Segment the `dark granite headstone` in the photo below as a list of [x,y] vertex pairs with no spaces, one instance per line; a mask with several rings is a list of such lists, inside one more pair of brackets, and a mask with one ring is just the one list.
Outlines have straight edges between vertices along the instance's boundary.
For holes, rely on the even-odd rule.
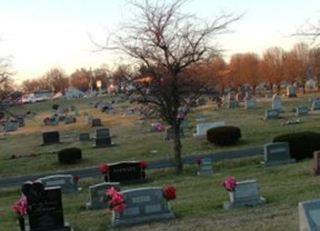
[[105,177],[105,181],[108,182],[137,182],[145,180],[146,176],[145,173],[145,169],[141,168],[141,163],[136,161],[131,161],[129,162],[122,162],[114,163],[109,165],[109,171],[107,175]]
[[292,163],[296,161],[290,157],[289,144],[286,142],[274,142],[276,143],[272,143],[266,144],[264,146],[264,163],[266,166],[279,165],[283,164]]
[[98,148],[103,147],[107,147],[112,145],[110,133],[110,130],[107,128],[97,128],[93,137],[94,142],[93,146]]
[[43,145],[47,145],[60,143],[60,136],[58,131],[52,131],[50,132],[46,132],[42,133],[43,143]]
[[61,189],[58,187],[46,188],[39,182],[32,183],[28,182],[22,186],[22,190],[23,194],[27,197],[28,205],[28,218],[25,223],[25,230],[34,231],[71,231],[70,226],[64,222],[64,218],[61,197]]
[[271,119],[278,119],[279,117],[279,110],[273,109],[267,109],[265,112],[265,118],[266,120]]
[[91,121],[91,127],[98,127],[102,126],[102,123],[100,119],[98,118],[93,118]]
[[113,210],[112,222],[112,226],[125,226],[142,223],[149,223],[153,221],[163,220],[167,220],[175,218],[174,214],[169,208],[167,200],[164,198],[162,188],[137,188],[123,191],[119,192],[123,195],[125,201],[126,207],[122,213],[118,213]]

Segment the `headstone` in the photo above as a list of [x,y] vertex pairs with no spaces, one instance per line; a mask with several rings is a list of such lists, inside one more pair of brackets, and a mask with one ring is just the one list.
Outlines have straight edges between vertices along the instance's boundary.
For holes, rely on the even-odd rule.
[[211,175],[213,174],[212,163],[212,159],[210,158],[203,158],[202,157],[201,162],[199,165],[199,169],[197,173],[199,175]]
[[290,86],[287,86],[286,92],[287,90],[286,95],[289,97],[297,97],[297,93],[296,93],[297,91],[296,87],[292,85],[288,85]]
[[319,231],[320,229],[320,199],[314,199],[316,200],[310,200],[301,202],[300,201],[298,206],[299,218],[299,230],[302,231]]
[[44,177],[37,179],[43,183],[45,187],[54,187],[58,186],[61,187],[61,191],[64,193],[72,193],[77,192],[79,191],[77,182],[71,174],[61,174],[57,175],[53,175],[45,177]]
[[291,159],[289,149],[289,144],[286,142],[278,142],[274,143],[264,144],[264,164],[267,166],[280,165],[282,164],[293,163],[296,161],[293,159]]
[[87,124],[92,125],[93,117],[89,115],[86,115],[85,119],[86,119]]
[[76,122],[76,118],[73,116],[71,115],[69,115],[65,117],[64,122],[66,124],[71,124]]
[[83,142],[84,141],[89,141],[90,139],[90,134],[88,133],[80,133],[79,136],[79,141]]
[[71,231],[69,224],[64,222],[64,218],[62,202],[61,197],[61,189],[58,187],[52,187],[44,189],[42,183],[36,182],[38,183],[26,183],[22,186],[22,190],[23,194],[27,197],[28,205],[28,212],[27,219],[25,219],[25,225],[24,230],[29,231]]
[[58,131],[52,131],[50,132],[46,132],[42,133],[43,143],[43,145],[47,145],[60,143],[60,136]]
[[247,99],[245,102],[245,109],[248,109],[246,110],[251,109],[255,109],[257,107],[257,103],[255,99]]
[[15,122],[9,121],[5,123],[4,126],[4,131],[7,132],[11,132],[16,131],[19,127],[19,122]]
[[106,193],[107,189],[114,187],[118,189],[120,184],[117,182],[104,182],[102,183],[97,184],[90,186],[89,187],[89,193],[90,199],[89,197],[89,202],[86,203],[86,208],[89,209],[98,209],[107,208],[108,206],[108,197]]
[[112,145],[110,133],[110,130],[107,128],[97,128],[93,137],[94,142],[93,146],[99,148],[104,147],[108,147]]
[[320,151],[315,151],[313,154],[312,170],[313,174],[316,175],[320,175]]
[[218,127],[225,126],[225,122],[224,121],[221,121],[217,122],[203,123],[197,124],[196,129],[196,134],[193,135],[196,137],[206,136],[207,130],[208,130],[212,128]]
[[123,195],[126,204],[126,208],[122,213],[118,213],[113,211],[112,220],[112,226],[125,226],[142,223],[149,223],[152,221],[166,220],[176,218],[172,211],[170,211],[167,200],[164,197],[162,188],[140,188],[136,189],[132,189],[119,192]]
[[257,206],[257,205],[265,203],[265,198],[261,197],[260,198],[260,194],[258,184],[256,180],[248,180],[239,182],[238,183],[236,187],[234,192],[229,192],[230,202],[224,202],[223,206],[225,210],[226,209],[235,208],[245,206]]
[[272,109],[279,111],[277,112],[282,112],[282,105],[281,98],[278,94],[274,94],[272,98]]
[[91,122],[91,127],[98,127],[102,126],[102,123],[100,119],[98,118],[93,118]]
[[25,121],[24,116],[18,116],[17,115],[16,120],[19,124],[19,127],[24,127],[25,125]]
[[295,114],[297,117],[302,116],[308,115],[309,111],[309,108],[305,106],[299,106],[301,107],[297,107],[296,110]]
[[114,163],[109,165],[109,171],[105,178],[106,183],[107,182],[140,182],[145,180],[146,178],[145,169],[141,168],[141,163],[137,161],[129,161],[125,162],[120,162]]
[[320,109],[320,99],[314,99],[312,103],[311,110],[314,111],[319,111]]
[[279,111],[274,109],[267,109],[265,112],[265,120],[274,119],[278,119],[279,117]]

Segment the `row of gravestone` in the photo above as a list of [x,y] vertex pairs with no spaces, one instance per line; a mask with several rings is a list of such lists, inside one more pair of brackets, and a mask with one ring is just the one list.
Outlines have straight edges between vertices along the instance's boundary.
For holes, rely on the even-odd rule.
[[24,127],[25,125],[25,120],[23,116],[18,116],[13,119],[11,119],[7,121],[3,124],[3,131],[7,133],[9,132],[13,132],[17,130],[21,127]]
[[[107,128],[97,128],[92,138],[93,142],[93,146],[98,148],[103,147],[107,147],[112,145],[111,138],[110,130]],[[42,133],[43,145],[47,145],[56,144],[60,143],[60,133],[57,131],[49,131],[51,132],[46,132]],[[89,141],[90,139],[90,134],[88,133],[82,133],[80,134],[79,135],[79,141],[83,142],[85,141]]]

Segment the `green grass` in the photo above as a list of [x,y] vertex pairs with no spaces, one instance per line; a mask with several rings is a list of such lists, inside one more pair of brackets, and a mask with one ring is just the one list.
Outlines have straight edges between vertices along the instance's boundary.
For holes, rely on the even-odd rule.
[[[258,230],[298,230],[298,202],[319,197],[320,190],[318,177],[312,176],[310,172],[310,160],[288,165],[266,168],[260,165],[260,158],[248,158],[241,160],[224,161],[214,165],[215,174],[209,177],[201,176],[196,176],[196,166],[187,167],[183,174],[173,177],[173,169],[168,169],[153,171],[148,171],[148,176],[152,178],[152,182],[147,184],[126,186],[121,189],[139,187],[173,185],[177,188],[177,199],[169,203],[172,209],[178,218],[168,222],[160,222],[126,228],[126,230],[211,230]],[[102,181],[102,177],[93,179],[80,179],[80,185],[85,190],[75,195],[63,195],[63,202],[65,218],[70,222],[76,231],[93,231],[108,230],[111,218],[107,209],[94,211],[87,211],[84,206],[88,198],[88,185]],[[236,176],[237,180],[256,179],[260,186],[261,195],[267,199],[267,203],[261,206],[228,210],[222,208],[223,202],[228,200],[228,194],[222,186],[223,179],[231,175]],[[0,226],[3,231],[15,230],[17,226],[15,216],[10,210],[10,206],[19,196],[19,191],[14,189],[0,190]]]
[[[74,168],[79,168],[98,165],[102,162],[109,163],[122,160],[153,160],[167,158],[172,158],[172,143],[164,140],[164,133],[153,133],[149,132],[151,121],[141,123],[137,115],[123,117],[121,113],[122,109],[128,107],[128,102],[120,103],[115,114],[110,114],[103,113],[89,105],[89,101],[111,100],[106,97],[96,99],[82,99],[78,100],[45,102],[17,107],[12,109],[16,113],[22,113],[29,110],[38,113],[33,119],[27,120],[26,127],[8,135],[0,137],[0,177],[42,173]],[[259,108],[249,111],[243,108],[235,109],[225,109],[217,110],[210,104],[196,109],[189,116],[189,127],[185,132],[187,137],[182,139],[183,149],[183,155],[201,154],[205,153],[231,149],[235,149],[262,145],[271,141],[274,136],[281,134],[308,130],[318,132],[320,127],[320,115],[312,115],[302,118],[303,124],[284,126],[280,124],[287,119],[293,119],[295,114],[289,111],[299,105],[311,105],[306,98],[314,96],[309,95],[294,99],[288,99],[283,103],[285,112],[283,120],[264,121],[263,119],[265,109],[270,107],[271,103],[259,103]],[[62,139],[62,144],[46,146],[41,146],[42,141],[41,132],[51,130],[59,130],[62,137],[69,134],[77,135],[81,132],[94,132],[84,121],[84,111],[101,118],[105,127],[109,127],[113,136],[112,141],[117,144],[114,148],[94,149],[91,142],[82,143],[75,141]],[[192,135],[195,131],[196,122],[195,117],[200,114],[205,115],[208,122],[225,120],[227,124],[240,127],[242,132],[242,138],[239,145],[230,147],[217,147],[210,144],[204,139],[196,139]],[[66,125],[60,125],[56,127],[46,127],[42,125],[43,118],[53,112],[51,106],[56,103],[62,105],[78,105],[80,116],[76,124]],[[76,146],[82,148],[84,161],[75,165],[58,165],[56,154],[49,154],[63,148]],[[11,155],[20,155],[24,158],[10,160]],[[34,158],[27,158],[30,153],[39,154]]]

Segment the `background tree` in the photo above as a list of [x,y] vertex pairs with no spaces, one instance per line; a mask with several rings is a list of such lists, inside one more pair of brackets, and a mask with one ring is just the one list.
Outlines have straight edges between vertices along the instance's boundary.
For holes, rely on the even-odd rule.
[[[132,5],[137,11],[133,19],[127,24],[122,27],[115,40],[115,47],[105,47],[111,49],[121,50],[132,59],[140,66],[145,66],[147,71],[142,75],[136,74],[131,80],[135,90],[132,99],[137,102],[143,104],[156,108],[162,120],[172,126],[174,132],[173,139],[174,159],[177,173],[182,172],[183,166],[181,157],[182,151],[182,146],[180,138],[180,133],[181,119],[178,112],[183,108],[186,113],[188,110],[198,98],[207,93],[209,89],[204,78],[198,77],[198,73],[192,69],[199,64],[207,63],[213,57],[217,55],[218,51],[216,48],[211,46],[213,37],[226,31],[227,26],[240,18],[232,15],[221,15],[211,22],[205,22],[192,15],[182,14],[181,9],[185,2],[184,0],[168,1],[163,0],[155,1],[144,0],[132,2]],[[147,81],[139,81],[143,79]]]
[[320,89],[320,48],[314,48],[309,51],[310,53],[309,58],[310,56],[310,64],[312,68],[312,72],[313,74],[317,79],[318,89]]
[[12,90],[12,82],[11,75],[12,77],[12,72],[10,72],[10,60],[7,58],[0,58],[0,102],[9,95],[9,94]]
[[65,91],[69,86],[69,80],[67,76],[63,70],[58,68],[54,68],[50,70],[44,75],[43,79],[47,82],[50,89],[51,90],[56,93],[59,92],[60,92],[64,93]]

